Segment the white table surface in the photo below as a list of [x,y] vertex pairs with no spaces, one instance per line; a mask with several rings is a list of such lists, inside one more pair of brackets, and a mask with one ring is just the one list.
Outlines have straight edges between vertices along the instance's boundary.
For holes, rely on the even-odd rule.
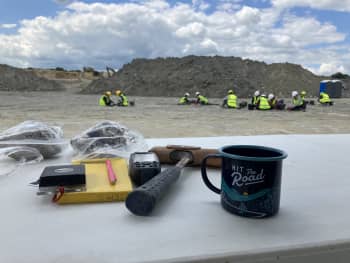
[[[138,217],[131,214],[125,207],[124,202],[71,205],[57,205],[50,202],[47,198],[36,195],[36,189],[27,185],[38,178],[44,166],[68,163],[71,156],[67,154],[61,158],[19,168],[14,175],[0,179],[0,206],[1,210],[0,241],[0,262],[108,262],[183,261],[206,260],[212,262],[238,262],[255,262],[259,259],[263,262],[296,262],[295,256],[322,255],[320,262],[327,257],[328,252],[338,258],[338,263],[348,257],[350,234],[350,210],[348,202],[350,198],[350,135],[278,135],[266,136],[154,139],[147,139],[149,146],[175,144],[196,145],[209,148],[218,148],[225,145],[240,144],[254,144],[275,147],[285,150],[289,156],[283,162],[281,207],[278,216],[265,219],[250,219],[236,216],[225,211],[220,204],[220,197],[208,189],[202,181],[199,169],[193,168],[186,168],[179,180],[150,217]],[[212,181],[220,184],[219,170],[209,170]]]

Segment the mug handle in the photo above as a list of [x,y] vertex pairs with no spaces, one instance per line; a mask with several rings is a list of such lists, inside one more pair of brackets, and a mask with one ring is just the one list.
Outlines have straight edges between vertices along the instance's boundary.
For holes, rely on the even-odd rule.
[[222,190],[216,187],[209,181],[206,170],[207,164],[207,159],[212,158],[221,158],[223,157],[219,154],[209,154],[211,155],[207,155],[202,161],[201,166],[201,172],[202,178],[207,187],[214,192],[218,194],[220,194]]

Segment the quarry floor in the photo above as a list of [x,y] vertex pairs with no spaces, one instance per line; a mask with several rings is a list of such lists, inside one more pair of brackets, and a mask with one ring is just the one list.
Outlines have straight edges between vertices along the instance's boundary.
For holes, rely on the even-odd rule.
[[[209,106],[198,106],[194,105],[184,106],[176,106],[178,98],[132,97],[128,98],[137,104],[133,107],[104,107],[98,106],[99,95],[83,95],[70,92],[0,92],[0,132],[25,120],[38,120],[62,126],[66,138],[71,138],[102,120],[111,120],[120,122],[130,128],[138,130],[147,138],[224,136],[272,134],[316,134],[339,133],[350,133],[350,99],[336,99],[334,107],[324,107],[320,105],[309,106],[305,112],[273,111],[262,112],[258,111],[250,111],[246,108],[239,110],[224,109],[217,105]],[[209,99],[213,103],[221,103],[221,99]]]

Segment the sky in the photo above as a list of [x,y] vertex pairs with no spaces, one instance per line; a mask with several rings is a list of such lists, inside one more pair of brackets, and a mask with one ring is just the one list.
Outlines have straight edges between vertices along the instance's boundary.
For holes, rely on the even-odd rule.
[[46,68],[63,67],[67,69],[80,69],[85,66],[90,66],[100,70],[108,66],[116,69],[136,58],[181,57],[189,55],[220,56],[232,56],[272,63],[297,63],[317,74],[327,76],[337,72],[350,74],[350,0],[216,0],[113,0],[96,1],[90,0],[38,0],[32,1],[14,0],[8,1],[0,0],[0,64],[7,64],[19,67],[39,67]]

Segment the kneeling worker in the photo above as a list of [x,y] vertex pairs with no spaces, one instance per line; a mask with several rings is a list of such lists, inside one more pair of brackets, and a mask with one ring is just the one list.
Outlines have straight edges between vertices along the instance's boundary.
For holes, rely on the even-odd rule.
[[233,108],[238,108],[237,105],[237,97],[234,93],[233,90],[229,90],[228,93],[228,95],[224,98],[222,106],[224,107]]
[[183,97],[181,97],[178,103],[179,105],[183,105],[190,104],[191,102],[189,99],[190,94],[189,93],[185,93]]
[[254,92],[254,96],[252,97],[251,104],[256,106],[259,98],[260,96],[260,91],[258,90]]
[[118,106],[129,106],[128,98],[127,98],[121,90],[116,90],[116,95],[118,100],[117,105]]
[[284,101],[282,100],[277,100],[276,96],[274,94],[270,93],[268,96],[268,101],[271,107],[271,109],[282,110],[284,110],[285,106]]
[[256,109],[257,107],[257,103],[260,96],[260,91],[258,90],[254,92],[254,95],[251,100],[251,104],[248,105],[248,109],[251,110]]
[[197,99],[196,103],[198,104],[205,105],[209,104],[209,103],[208,99],[204,96],[200,94],[201,93],[197,91],[195,94],[196,94]]
[[112,100],[111,97],[112,93],[110,91],[106,91],[104,94],[104,95],[101,96],[99,100],[99,105],[102,106],[115,106],[115,104]]
[[257,109],[260,110],[270,110],[271,108],[271,107],[268,100],[266,95],[264,94],[262,94],[259,98],[257,102]]
[[292,94],[292,106],[287,109],[290,110],[294,111],[301,110],[305,111],[306,107],[306,105],[305,101],[302,100],[297,91],[293,91]]
[[301,91],[300,96],[303,101],[305,101],[306,93],[307,95],[306,91],[302,90],[304,91]]
[[270,93],[268,96],[268,101],[272,109],[274,109],[276,107],[277,101],[277,100],[274,94]]
[[324,92],[321,92],[319,98],[319,102],[323,105],[333,105],[333,103],[330,98],[328,94]]

